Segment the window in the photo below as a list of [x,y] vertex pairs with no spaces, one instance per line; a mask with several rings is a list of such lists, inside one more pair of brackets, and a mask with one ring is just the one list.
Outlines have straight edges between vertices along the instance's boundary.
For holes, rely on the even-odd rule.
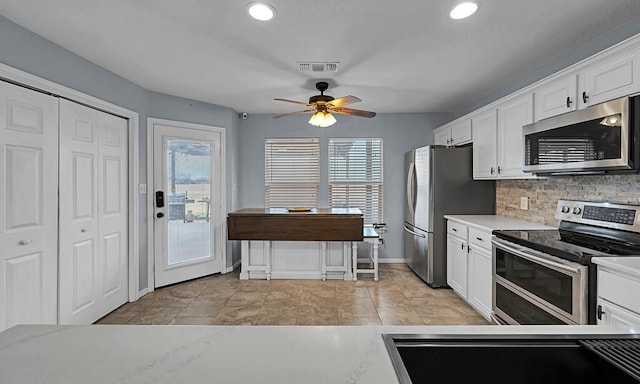
[[358,208],[363,212],[365,225],[370,225],[377,222],[383,222],[383,139],[329,139],[329,207],[353,207]]
[[320,147],[318,138],[304,139],[265,139],[265,204],[266,208],[275,207],[318,207],[319,201],[320,164],[319,159]]

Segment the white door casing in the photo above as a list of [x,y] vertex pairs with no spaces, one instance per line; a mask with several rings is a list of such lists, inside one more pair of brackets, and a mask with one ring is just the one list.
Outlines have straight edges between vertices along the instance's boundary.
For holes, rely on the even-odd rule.
[[[152,168],[153,182],[149,197],[152,205],[153,238],[154,260],[153,277],[155,288],[207,275],[224,271],[226,243],[224,191],[225,182],[224,161],[224,129],[187,123],[175,122],[149,118],[148,135],[152,141],[151,149],[153,157]],[[169,226],[195,226],[196,222],[186,223],[181,220],[169,220],[171,215],[169,210],[170,192],[167,188],[168,176],[168,141],[180,141],[203,144],[209,148],[210,154],[209,168],[210,172],[210,217],[207,231],[209,237],[208,252],[203,253],[204,257],[199,257],[182,262],[169,262],[170,245],[175,251],[177,241],[169,242],[170,231]],[[165,207],[156,207],[155,194],[159,191],[164,192]]]
[[0,81],[0,216],[1,220],[0,241],[0,331],[17,324],[41,323],[55,324],[57,320],[57,204],[50,204],[51,200],[57,201],[58,149],[58,100],[54,97],[11,84]]
[[90,324],[126,302],[128,287],[128,239],[127,124],[127,120],[62,99],[60,103],[60,162],[61,166],[59,215],[60,229],[60,324]]

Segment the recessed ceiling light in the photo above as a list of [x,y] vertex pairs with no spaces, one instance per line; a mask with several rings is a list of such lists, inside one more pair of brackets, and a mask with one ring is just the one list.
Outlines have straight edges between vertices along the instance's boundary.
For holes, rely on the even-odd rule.
[[269,21],[275,17],[275,9],[270,5],[266,3],[260,2],[255,2],[249,4],[247,8],[250,15],[255,19],[261,21]]
[[475,2],[463,2],[454,7],[450,13],[450,17],[453,19],[463,19],[468,17],[475,13],[478,8],[478,4]]

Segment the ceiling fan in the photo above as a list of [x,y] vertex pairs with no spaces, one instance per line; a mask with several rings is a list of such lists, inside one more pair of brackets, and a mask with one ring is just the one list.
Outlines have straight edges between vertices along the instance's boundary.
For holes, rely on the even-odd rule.
[[349,108],[343,106],[355,103],[362,101],[359,98],[351,95],[336,99],[328,95],[324,95],[324,91],[328,89],[328,82],[316,82],[316,88],[321,94],[310,97],[308,103],[286,99],[279,98],[275,98],[275,100],[304,105],[311,108],[295,112],[274,116],[274,118],[279,118],[308,113],[313,113],[309,121],[309,124],[320,127],[327,127],[332,125],[337,121],[331,113],[349,115],[361,117],[372,118],[376,116],[375,112]]

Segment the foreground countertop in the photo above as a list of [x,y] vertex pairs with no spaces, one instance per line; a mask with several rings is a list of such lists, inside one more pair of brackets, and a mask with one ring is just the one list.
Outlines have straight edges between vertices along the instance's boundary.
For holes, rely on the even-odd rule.
[[443,335],[514,334],[524,335],[539,334],[545,335],[558,334],[582,335],[601,334],[629,334],[632,330],[600,326],[394,326],[332,327],[276,326],[150,326],[104,325],[79,326],[18,326],[0,333],[0,382],[25,384],[48,383],[126,383],[307,383],[397,383],[395,372],[381,337],[382,333]]
[[466,225],[486,231],[501,230],[551,230],[556,228],[542,224],[530,222],[498,215],[445,215],[444,219],[454,220]]

